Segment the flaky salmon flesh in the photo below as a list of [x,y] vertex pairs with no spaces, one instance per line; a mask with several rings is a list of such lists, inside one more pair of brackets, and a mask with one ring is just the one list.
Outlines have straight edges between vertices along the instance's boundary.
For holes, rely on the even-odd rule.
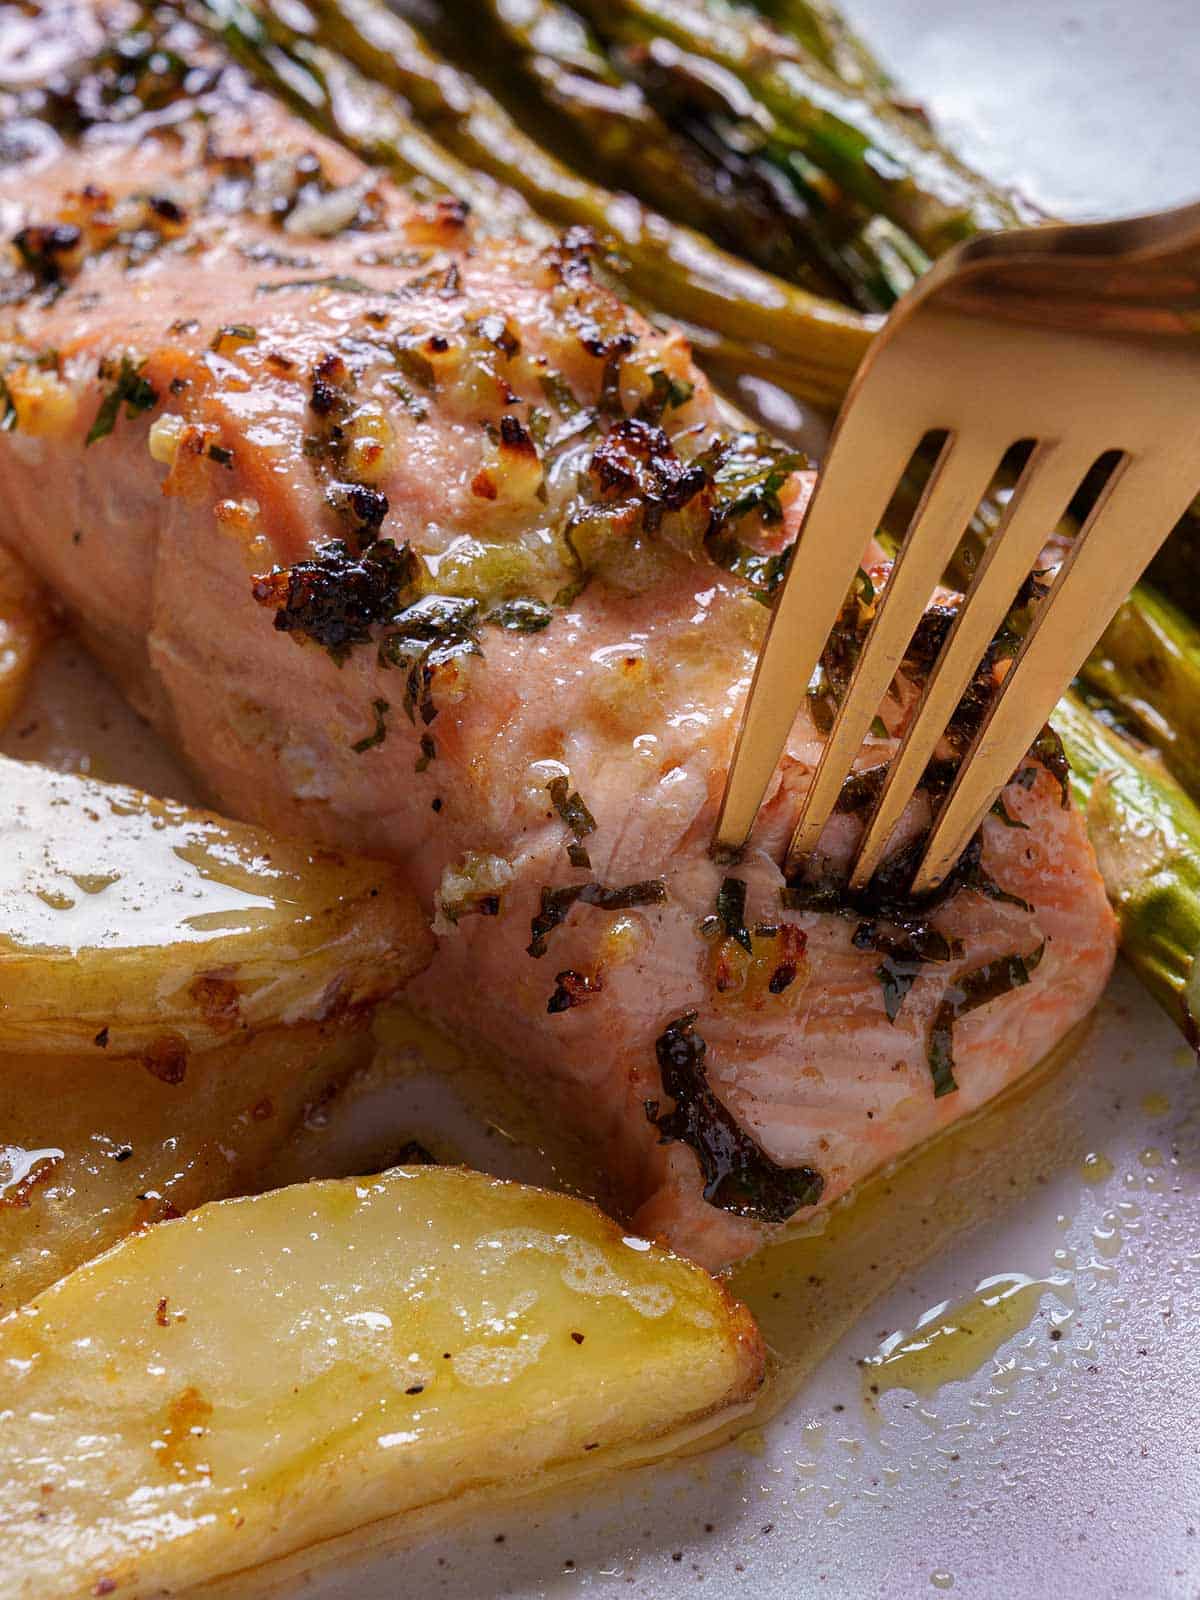
[[483,1039],[551,1119],[585,1139],[630,1224],[714,1268],[735,1260],[1006,1088],[1095,1005],[1114,961],[1114,926],[1080,816],[1068,803],[1052,736],[1038,742],[941,896],[919,907],[903,895],[905,853],[927,825],[939,778],[933,770],[894,839],[891,866],[863,896],[838,887],[862,820],[954,602],[940,596],[886,702],[811,869],[789,885],[781,869],[787,834],[887,567],[871,549],[742,860],[721,865],[709,854],[714,820],[751,671],[811,483],[801,462],[731,421],[676,330],[654,328],[608,288],[602,245],[578,230],[552,244],[440,194],[408,192],[323,138],[248,81],[177,14],[149,14],[115,3],[9,7],[0,36],[0,82],[7,83],[0,200],[7,259],[0,282],[0,535],[53,590],[95,653],[232,815],[400,862],[433,915],[441,949],[414,1000],[445,1026]]

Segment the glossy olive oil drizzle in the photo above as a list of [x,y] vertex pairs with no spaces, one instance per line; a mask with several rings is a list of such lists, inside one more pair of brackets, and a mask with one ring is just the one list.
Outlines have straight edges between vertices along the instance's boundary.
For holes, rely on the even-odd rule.
[[911,1329],[899,1329],[882,1342],[877,1353],[864,1359],[861,1367],[864,1402],[870,1414],[876,1410],[880,1396],[890,1389],[903,1388],[923,1396],[932,1394],[945,1383],[968,1379],[1011,1338],[1027,1328],[1048,1292],[1071,1310],[1074,1298],[1069,1277],[1061,1275],[1035,1279],[1023,1273],[1005,1273],[981,1280],[972,1296],[958,1303],[944,1302],[927,1310]]

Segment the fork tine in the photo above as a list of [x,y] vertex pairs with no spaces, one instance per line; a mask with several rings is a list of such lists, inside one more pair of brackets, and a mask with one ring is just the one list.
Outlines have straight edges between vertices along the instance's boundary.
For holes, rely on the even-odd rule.
[[1054,708],[1080,662],[1088,654],[1143,569],[1196,494],[1198,469],[1186,451],[1161,452],[1151,461],[1121,460],[1071,549],[1053,589],[1038,610],[1022,648],[999,689],[936,820],[911,892],[920,895],[943,880]]
[[902,546],[823,751],[813,782],[804,800],[788,854],[788,869],[813,853],[847,776],[932,594],[958,542],[998,466],[1004,446],[982,433],[969,437],[951,435],[943,447]]
[[716,849],[736,853],[748,837],[815,668],[869,542],[922,435],[903,438],[891,415],[882,416],[868,389],[844,411],[802,527],[791,566],[777,600],[748,695],[715,830]]
[[889,768],[880,796],[869,820],[851,878],[851,888],[860,889],[870,880],[887,848],[894,829],[917,786],[963,694],[1043,546],[1049,530],[1055,527],[1091,463],[1090,457],[1067,451],[1056,441],[1039,442],[1025,468],[1000,523],[995,530],[927,682],[911,722]]

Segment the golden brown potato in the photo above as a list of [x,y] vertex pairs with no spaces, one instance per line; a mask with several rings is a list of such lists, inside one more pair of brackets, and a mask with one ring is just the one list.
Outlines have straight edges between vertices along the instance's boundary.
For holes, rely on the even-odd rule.
[[339,1026],[281,1027],[191,1056],[183,1084],[173,1084],[148,1074],[140,1061],[73,1054],[0,1054],[0,1316],[143,1223],[180,1215],[202,1202],[262,1188],[261,1172],[303,1125],[309,1108],[319,1108],[351,1075],[368,1064],[375,1048],[367,1018],[354,1018]]
[[181,1077],[190,1053],[278,1024],[329,1021],[390,994],[430,959],[433,939],[414,900],[388,865],[297,843],[127,789],[0,758],[0,1051],[106,1051],[110,1057],[135,1055],[158,1077]]
[[68,1276],[0,1326],[0,1369],[6,1376],[0,1423],[0,1564],[9,1594],[27,1600],[177,1590],[251,1567],[382,1518],[525,1489],[539,1475],[592,1469],[750,1398],[761,1380],[762,1346],[749,1314],[699,1268],[634,1238],[581,1201],[449,1168],[400,1168],[373,1180],[328,1180],[212,1205],[138,1234]]
[[15,556],[0,546],[0,732],[7,725],[20,701],[30,674],[43,646],[54,632],[53,617],[45,593],[34,577]]
[[428,961],[433,941],[416,905],[389,866],[289,842],[132,791],[0,758],[0,1312],[10,1309],[135,1226],[256,1185],[257,1173],[279,1151],[305,1112],[371,1057],[370,1009]]

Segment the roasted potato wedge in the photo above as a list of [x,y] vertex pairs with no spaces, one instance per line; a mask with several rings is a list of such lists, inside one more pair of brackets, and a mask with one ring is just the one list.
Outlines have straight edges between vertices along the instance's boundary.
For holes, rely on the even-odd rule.
[[136,1226],[257,1185],[256,1174],[286,1142],[308,1106],[328,1095],[372,1054],[371,1003],[395,991],[431,955],[432,939],[416,905],[389,866],[291,843],[131,791],[0,758],[0,1312],[7,1311]]
[[46,595],[34,577],[16,557],[0,545],[0,732],[8,724],[18,704],[42,648],[54,632],[53,618]]
[[420,910],[390,866],[292,842],[131,790],[0,757],[0,1051],[93,1052],[139,1057],[156,1077],[180,1077],[192,1052],[284,1023],[323,1022],[380,1000],[428,962],[434,944]]
[[0,1316],[144,1223],[175,1217],[203,1202],[263,1188],[262,1172],[345,1081],[368,1066],[375,1048],[368,1018],[354,1016],[335,1026],[313,1024],[274,1029],[191,1056],[181,1085],[153,1077],[136,1058],[111,1061],[95,1048],[89,1058],[70,1053],[0,1055]]
[[264,1562],[399,1512],[414,1514],[496,1491],[517,1492],[543,1471],[601,1467],[632,1441],[650,1441],[749,1398],[762,1378],[761,1344],[749,1314],[699,1268],[632,1238],[587,1203],[458,1169],[399,1168],[373,1180],[330,1180],[214,1204],[132,1236],[0,1323],[0,1366],[6,1386],[0,1416],[0,1561],[8,1594],[25,1599],[171,1592]]

